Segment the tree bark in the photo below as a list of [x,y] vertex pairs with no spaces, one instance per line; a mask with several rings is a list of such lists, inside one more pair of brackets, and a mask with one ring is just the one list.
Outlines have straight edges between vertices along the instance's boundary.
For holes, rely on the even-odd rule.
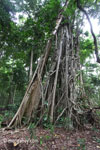
[[[40,101],[41,95],[40,86],[41,88],[41,79],[43,78],[45,65],[46,65],[50,51],[52,43],[52,38],[50,38],[47,43],[45,52],[40,63],[33,76],[29,84],[24,97],[20,106],[18,110],[13,118],[9,124],[8,127],[14,126],[21,125],[22,119],[24,115],[25,118],[25,116],[27,117],[28,115],[28,122],[31,118],[32,113],[34,113],[38,107]],[[52,31],[52,36],[55,36],[57,32],[63,18],[63,15],[60,13],[59,12],[58,18],[56,22],[56,26],[53,32]],[[68,4],[68,1],[66,0],[66,6],[65,4],[64,8],[67,8]]]
[[[56,36],[56,46],[54,49],[54,55],[49,61],[49,66],[48,63],[48,59],[53,41],[52,38],[49,39],[46,46],[46,50],[44,54],[41,58],[36,70],[29,84],[22,102],[17,112],[14,117],[11,121],[8,127],[20,125],[24,116],[25,117],[27,118],[27,123],[29,122],[32,117],[33,121],[36,113],[36,117],[40,117],[40,120],[37,122],[41,122],[45,113],[46,112],[48,116],[48,120],[55,124],[59,121],[62,116],[68,120],[69,120],[69,125],[70,127],[75,126],[81,126],[81,122],[80,115],[81,109],[79,105],[78,96],[80,91],[79,89],[80,84],[77,84],[80,82],[80,78],[77,77],[77,74],[80,69],[79,56],[78,34],[76,33],[75,35],[75,29],[74,32],[74,36],[71,26],[68,22],[59,28],[60,24],[63,19],[63,15],[60,13],[57,20],[55,29],[52,33],[53,36]],[[49,68],[46,73],[45,71],[45,66],[48,64]],[[65,1],[67,2],[65,6],[66,9],[68,2],[69,1]],[[39,110],[39,113],[37,113],[37,110]],[[42,92],[41,89],[41,85],[42,87]]]
[[30,63],[29,76],[29,80],[31,80],[33,73],[33,69],[32,71],[33,65],[33,50],[31,50]]

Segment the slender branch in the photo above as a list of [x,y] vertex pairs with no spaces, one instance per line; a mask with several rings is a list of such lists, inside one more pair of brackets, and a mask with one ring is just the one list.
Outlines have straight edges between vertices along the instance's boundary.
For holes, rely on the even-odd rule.
[[55,125],[56,123],[64,113],[67,108],[66,106],[57,118],[55,122]]
[[97,1],[99,0],[95,0],[95,4],[97,4]]
[[92,111],[96,109],[100,109],[100,106],[96,107],[94,107],[89,110],[90,111]]
[[63,37],[64,37],[63,30],[62,33],[63,35],[60,36],[62,36],[61,39],[60,45],[59,54],[57,66],[56,71],[54,84],[53,91],[52,105],[51,108],[51,114],[50,119],[51,123],[53,123],[54,111],[55,99],[56,93],[56,89],[58,76],[59,68],[61,59],[62,51],[62,46],[63,42],[61,41],[63,41]]
[[98,63],[100,63],[100,60],[98,52],[97,40],[93,30],[92,24],[88,14],[87,13],[85,9],[84,11],[84,7],[83,9],[81,5],[80,6],[80,1],[78,0],[76,0],[77,4],[77,6],[86,16],[90,26],[90,30],[94,41],[95,48],[95,52],[96,58]]

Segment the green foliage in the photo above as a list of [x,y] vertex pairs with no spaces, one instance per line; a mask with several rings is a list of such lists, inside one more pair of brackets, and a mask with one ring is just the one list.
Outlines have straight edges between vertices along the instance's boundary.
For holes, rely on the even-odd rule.
[[39,140],[40,144],[41,145],[42,145],[44,140],[44,138],[42,137],[40,137],[40,142]]
[[78,150],[86,150],[86,148],[85,139],[83,138],[81,138],[77,140],[78,144],[78,148],[77,146]]
[[[91,56],[91,53],[92,55],[94,50],[93,47],[93,41],[89,39],[91,38],[87,39],[84,39],[82,38],[80,42],[80,60],[82,65],[85,61],[86,59],[87,58]],[[85,35],[87,36],[88,34],[86,31]]]
[[5,111],[4,116],[4,120],[2,121],[6,121],[7,119],[7,121],[13,117],[14,116],[14,112],[10,111]]
[[93,136],[93,140],[98,143],[100,143],[100,138],[94,137]]
[[54,29],[55,25],[56,22],[55,22],[57,18],[59,10],[61,9],[60,2],[59,0],[54,1],[56,0],[50,0],[48,1],[44,4],[44,6],[36,16],[38,17],[38,22],[41,26],[41,30],[42,28],[46,34],[50,34],[53,29]]
[[70,21],[71,22],[75,17],[75,12],[77,7],[75,1],[73,4],[73,1],[70,1],[68,6],[67,9],[65,9],[63,13],[66,18],[67,16],[67,19],[71,19],[67,21],[69,22]]
[[64,117],[61,117],[58,121],[57,126],[59,127],[63,127],[67,129],[69,129],[70,128],[71,130],[73,126],[72,123],[71,119],[67,117],[67,118],[63,116]]
[[93,63],[87,62],[84,64],[83,71],[83,80],[85,91],[85,95],[86,93],[87,97],[84,97],[84,99],[86,103],[87,106],[91,104],[93,108],[94,107],[100,105],[100,93],[99,95],[100,91],[100,86],[99,88],[100,84],[100,74],[98,70],[99,70],[99,65],[96,63],[97,64]]
[[1,125],[3,121],[3,115],[0,114],[0,127],[1,129]]
[[31,140],[32,138],[37,139],[35,128],[35,124],[34,123],[30,123],[28,127],[28,128],[30,135]]
[[46,120],[44,116],[42,124],[45,129],[50,129],[51,133],[54,131],[54,127],[50,122],[48,118],[46,116]]
[[[12,98],[16,99],[16,96],[15,98],[14,97],[14,95],[17,96],[18,95],[15,95],[17,91],[20,91],[20,93],[23,93],[25,89],[25,85],[27,81],[25,68],[24,68],[23,64],[16,62],[14,64],[13,60],[6,60],[5,64],[3,64],[0,68],[0,94],[1,102],[4,106],[5,105],[9,104],[12,100]],[[3,102],[2,100],[3,98]]]
[[52,137],[53,136],[47,135],[44,137],[46,140],[50,140]]
[[[15,6],[13,5],[14,4],[9,1],[11,0],[1,0],[0,3],[0,24],[2,27],[2,29],[5,28],[7,29],[9,26],[9,24],[11,20],[11,14],[9,13],[12,13],[12,15],[15,11]],[[2,18],[2,16],[3,16],[3,17]]]
[[[95,132],[99,132],[99,130],[94,126],[93,125],[92,130]],[[94,135],[93,138],[95,137]]]

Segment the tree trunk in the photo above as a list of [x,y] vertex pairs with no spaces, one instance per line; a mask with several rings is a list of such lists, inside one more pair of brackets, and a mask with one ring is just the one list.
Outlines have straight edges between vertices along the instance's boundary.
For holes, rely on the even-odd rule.
[[31,80],[33,73],[32,69],[33,67],[33,50],[31,50],[30,63],[29,76],[29,80]]
[[[80,69],[79,58],[79,54],[78,41],[77,43],[78,37],[74,35],[74,38],[73,35],[72,30],[69,23],[68,25],[68,23],[62,26],[60,26],[61,22],[64,16],[60,14],[57,20],[57,23],[55,29],[52,34],[52,35],[56,36],[56,45],[54,49],[54,56],[49,60],[52,60],[47,63],[47,62],[52,44],[52,39],[48,40],[45,53],[43,57],[41,57],[40,61],[27,89],[25,95],[21,104],[17,112],[14,117],[11,121],[8,127],[13,126],[21,125],[22,119],[24,117],[28,118],[27,123],[29,122],[31,118],[32,118],[34,122],[34,118],[37,114],[40,119],[37,124],[41,122],[46,111],[47,114],[48,112],[48,119],[50,119],[51,123],[57,123],[58,120],[63,116],[68,119],[72,121],[72,126],[80,125],[80,120],[79,116],[80,108],[78,104],[78,95],[80,91],[77,83],[80,82],[78,77],[77,76],[78,70]],[[47,65],[49,66],[47,72],[45,72],[45,66]],[[68,3],[67,2],[65,7],[67,7]],[[37,113],[37,110],[39,110],[39,113]]]

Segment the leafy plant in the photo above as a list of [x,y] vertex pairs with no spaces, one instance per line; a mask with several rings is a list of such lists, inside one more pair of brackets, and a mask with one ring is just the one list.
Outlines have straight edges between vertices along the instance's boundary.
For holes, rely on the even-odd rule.
[[40,137],[40,142],[39,140],[40,145],[42,145],[44,140],[44,138],[42,137]]
[[30,123],[28,127],[28,128],[30,135],[31,140],[32,138],[37,139],[35,128],[35,124],[34,123]]
[[78,144],[78,150],[86,150],[86,148],[85,139],[83,138],[81,138],[77,140]]
[[0,117],[0,127],[1,129],[1,125],[3,120],[3,116],[1,114]]
[[93,136],[93,140],[94,140],[98,143],[100,143],[100,138],[94,137]]
[[50,140],[52,137],[50,135],[46,135],[45,138],[46,140]]

